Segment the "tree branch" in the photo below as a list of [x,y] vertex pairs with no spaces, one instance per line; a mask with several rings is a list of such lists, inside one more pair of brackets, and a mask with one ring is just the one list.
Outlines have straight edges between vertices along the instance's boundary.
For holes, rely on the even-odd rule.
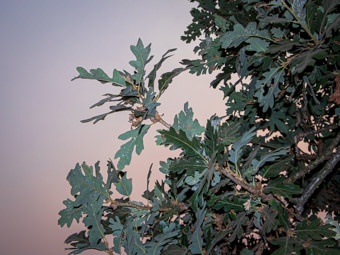
[[281,149],[278,147],[273,146],[263,143],[254,141],[250,141],[251,144],[259,145],[263,147],[266,147],[272,149]]
[[[286,183],[293,183],[300,178],[304,176],[314,169],[320,164],[329,159],[334,153],[333,151],[336,147],[340,141],[340,133],[339,133],[332,142],[324,154],[319,157],[314,161],[311,163],[306,167],[300,171],[296,173],[292,176],[288,178],[285,182]],[[340,148],[337,148],[337,152],[338,150],[339,152]]]
[[304,209],[304,206],[306,202],[307,202],[314,192],[323,181],[332,171],[340,160],[340,152],[339,147],[337,151],[334,155],[325,165],[320,171],[312,180],[308,186],[305,189],[302,194],[297,203],[296,211],[298,215],[301,215]]
[[259,197],[259,196],[265,201],[277,200],[270,194],[268,195],[263,193],[261,189],[257,188],[258,187],[251,186],[243,180],[244,179],[235,173],[229,168],[223,168],[225,169],[221,169],[222,174],[223,174],[236,184],[239,185],[246,190],[257,197]]
[[305,137],[309,135],[311,135],[319,133],[330,130],[331,129],[335,129],[339,126],[335,125],[330,125],[332,126],[322,128],[320,129],[307,132],[304,132],[300,133],[294,137],[295,144],[298,140]]

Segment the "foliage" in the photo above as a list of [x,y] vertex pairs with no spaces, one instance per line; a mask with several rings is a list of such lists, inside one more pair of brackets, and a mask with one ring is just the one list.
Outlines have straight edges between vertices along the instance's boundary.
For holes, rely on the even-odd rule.
[[[113,70],[112,78],[101,69],[77,68],[79,75],[75,78],[92,79],[120,88],[120,93],[110,94],[91,107],[110,104],[110,111],[82,122],[96,122],[115,112],[126,111],[130,112],[131,129],[117,138],[126,141],[114,156],[118,160],[116,169],[112,161],[108,161],[107,180],[100,174],[99,163],[92,167],[77,164],[67,177],[74,200],[68,199],[63,202],[66,208],[60,211],[59,225],[69,227],[74,220],[83,222],[87,230],[72,235],[65,240],[72,246],[70,254],[78,254],[87,249],[96,249],[111,254],[121,254],[123,247],[126,254],[305,254],[339,254],[339,205],[340,118],[340,2],[336,0],[250,0],[190,0],[198,5],[191,10],[193,20],[182,37],[185,42],[201,41],[193,50],[199,55],[198,59],[181,61],[183,66],[160,75],[156,87],[157,73],[174,48],[166,52],[147,76],[144,67],[151,61],[151,45],[145,46],[140,39],[131,49],[137,60],[129,61],[135,72]],[[210,86],[222,90],[226,103],[226,117],[213,115],[203,127],[193,116],[193,111],[187,103],[171,125],[164,121],[157,109],[161,98],[175,76],[186,70],[197,75],[218,71]],[[157,144],[173,150],[180,150],[180,156],[162,161],[160,171],[165,174],[165,179],[149,189],[150,168],[147,178],[147,189],[142,196],[148,200],[147,205],[130,200],[132,183],[124,169],[130,162],[134,149],[138,155],[143,151],[143,138],[152,126],[159,123],[164,126],[157,137]],[[316,217],[319,209],[328,213],[326,224]],[[230,79],[234,72],[238,77],[237,82]],[[108,241],[108,236],[113,237],[113,244]]]

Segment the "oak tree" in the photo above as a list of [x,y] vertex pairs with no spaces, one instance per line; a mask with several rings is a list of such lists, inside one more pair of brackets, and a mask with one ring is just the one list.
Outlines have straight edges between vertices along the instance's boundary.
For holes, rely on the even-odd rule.
[[[64,201],[65,209],[60,211],[59,225],[69,227],[74,220],[84,222],[85,230],[68,237],[65,242],[70,245],[70,254],[78,254],[91,248],[111,254],[120,254],[124,250],[126,254],[290,254],[339,254],[340,174],[339,168],[340,154],[340,106],[340,0],[190,0],[197,5],[190,11],[193,19],[181,38],[188,43],[198,42],[194,49],[198,59],[185,59],[174,70],[158,75],[160,67],[175,49],[170,49],[155,63],[151,72],[147,73],[145,67],[152,59],[150,45],[145,46],[141,39],[130,48],[136,58],[129,62],[132,72],[115,70],[109,75],[99,68],[87,70],[79,66],[77,79],[91,79],[113,86],[118,93],[110,93],[91,107],[110,106],[107,112],[83,121],[95,123],[116,112],[126,111],[133,127],[118,137],[125,142],[116,153],[113,161],[108,161],[106,179],[100,172],[99,161],[93,166],[78,164],[68,174],[72,198]],[[216,74],[209,86],[222,91],[226,104],[226,116],[213,115],[206,123],[199,123],[193,116],[193,111],[187,104],[170,125],[158,110],[163,95],[175,77],[186,71],[199,76],[208,73]],[[179,157],[164,159],[159,170],[165,174],[165,179],[149,186],[150,168],[147,174],[147,188],[143,196],[149,203],[131,201],[132,182],[124,168],[129,165],[134,151],[139,155],[144,150],[143,139],[146,133],[155,126],[159,128],[156,144],[180,151]],[[324,221],[317,217],[320,211],[327,213]],[[236,81],[231,78],[233,73],[238,77]]]

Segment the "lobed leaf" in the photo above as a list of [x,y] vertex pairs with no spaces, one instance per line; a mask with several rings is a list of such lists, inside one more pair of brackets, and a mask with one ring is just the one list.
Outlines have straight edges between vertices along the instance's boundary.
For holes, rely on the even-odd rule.
[[310,238],[314,240],[322,240],[323,236],[329,238],[335,235],[335,232],[330,229],[331,225],[326,224],[326,225],[321,224],[321,220],[315,217],[310,217],[310,218],[300,223],[296,228],[295,232],[298,238],[305,240],[309,240],[307,239]]
[[198,209],[195,215],[196,215],[196,222],[194,231],[191,236],[190,240],[191,244],[189,245],[189,249],[192,254],[203,254],[203,244],[202,231],[201,227],[202,225],[207,212],[206,209],[203,208],[203,209],[198,208]]
[[131,45],[130,48],[137,60],[131,61],[128,63],[136,69],[136,70],[135,74],[131,77],[135,80],[136,84],[140,84],[144,75],[144,69],[146,64],[150,61],[152,57],[148,59],[151,49],[151,44],[150,44],[146,47],[145,48],[141,39],[138,39],[138,41],[136,45]]
[[116,112],[130,110],[133,108],[129,107],[128,107],[124,105],[119,105],[121,104],[114,106],[110,106],[110,110],[112,111],[106,113],[95,116],[88,119],[83,120],[80,122],[85,123],[93,121],[93,125],[94,124],[101,120],[104,120],[108,115],[113,113]]
[[205,130],[204,127],[199,124],[198,120],[193,118],[194,113],[193,112],[192,108],[189,108],[188,103],[187,101],[184,105],[184,111],[182,111],[174,117],[174,122],[172,126],[176,131],[183,130],[188,138],[191,140],[196,136],[197,136],[201,135],[204,130]]
[[122,195],[125,196],[130,196],[132,192],[132,179],[127,179],[125,174],[117,183],[114,183],[115,186],[117,191]]
[[260,167],[262,167],[265,163],[270,162],[277,160],[280,156],[286,155],[289,151],[287,147],[283,147],[281,148],[276,150],[272,152],[266,153],[265,155],[261,156],[260,160],[254,159],[252,161],[252,165],[253,169],[252,173],[255,174],[259,171]]
[[255,127],[253,127],[242,135],[243,136],[239,139],[233,144],[231,149],[229,153],[229,160],[236,165],[241,156],[243,152],[242,150],[244,146],[246,146],[252,139],[256,134],[255,129]]
[[[257,29],[256,27],[256,23],[254,22],[250,22],[245,29],[241,24],[235,24],[233,28],[235,30],[226,32],[221,38],[222,46],[224,48],[237,47],[243,42],[253,37],[258,38],[262,38],[266,40],[271,40],[269,36],[267,31],[262,31]],[[250,43],[252,42],[251,40]]]
[[144,136],[147,132],[150,127],[150,125],[143,125],[138,128],[128,131],[120,135],[118,138],[122,140],[126,140],[130,138],[131,138],[128,142],[122,145],[115,155],[115,158],[120,158],[118,163],[117,166],[118,170],[122,170],[125,166],[130,164],[132,155],[134,148],[136,148],[136,153],[139,155],[144,148],[143,142],[143,138]]
[[[256,88],[258,89],[255,95],[259,100],[260,104],[260,106],[263,106],[263,112],[266,112],[269,108],[273,108],[274,104],[274,100],[278,95],[281,91],[279,87],[280,84],[284,82],[284,78],[285,72],[283,68],[272,68],[267,72],[263,73],[264,79],[260,80],[258,80],[256,84]],[[269,87],[267,93],[266,93],[264,88],[265,86]]]
[[282,184],[282,183],[284,179],[282,178],[277,178],[270,181],[269,181],[268,185],[264,187],[264,192],[266,193],[270,193],[279,195],[285,197],[290,198],[294,195],[300,194],[301,192],[302,191],[300,186],[293,184]]
[[164,53],[160,61],[156,64],[155,64],[153,69],[146,78],[150,79],[149,80],[148,85],[149,88],[154,88],[154,82],[156,78],[156,74],[158,70],[159,70],[163,63],[166,59],[172,56],[173,55],[168,56],[169,53],[172,52],[176,50],[176,48],[172,49],[169,49],[165,54]]
[[121,75],[118,70],[114,69],[112,78],[107,75],[103,70],[99,68],[95,69],[91,69],[89,73],[85,68],[81,67],[77,67],[77,70],[79,74],[78,76],[72,79],[72,81],[79,78],[84,79],[88,79],[97,80],[101,82],[102,83],[112,83],[112,85],[120,87],[127,87],[125,79]]
[[179,148],[184,150],[183,151],[187,156],[191,156],[201,158],[202,160],[207,161],[206,160],[200,151],[201,151],[200,147],[200,143],[198,139],[194,137],[192,141],[190,141],[183,130],[179,130],[179,132],[175,132],[177,131],[172,127],[171,126],[169,130],[160,130],[159,133],[160,133],[164,136],[164,140],[163,144],[166,145],[171,145],[171,149],[175,150]]
[[60,218],[58,219],[58,223],[62,228],[66,223],[67,227],[70,227],[72,223],[73,219],[75,219],[79,224],[79,221],[82,216],[82,210],[81,206],[76,206],[75,202],[69,199],[66,200],[65,201],[64,199],[63,204],[67,207],[59,212]]

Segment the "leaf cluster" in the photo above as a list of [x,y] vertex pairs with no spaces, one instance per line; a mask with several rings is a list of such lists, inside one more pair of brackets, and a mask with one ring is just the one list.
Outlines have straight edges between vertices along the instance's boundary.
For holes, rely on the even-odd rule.
[[[123,248],[126,254],[293,254],[337,254],[339,249],[339,187],[340,135],[339,131],[340,99],[340,2],[330,0],[250,0],[190,0],[197,5],[191,12],[193,19],[181,39],[187,42],[200,41],[194,50],[198,55],[198,59],[181,61],[182,67],[160,75],[156,88],[157,72],[173,50],[167,51],[149,74],[145,76],[145,65],[151,61],[149,44],[146,48],[140,39],[131,49],[137,60],[129,61],[135,73],[114,70],[111,78],[100,69],[87,70],[78,67],[79,78],[96,80],[102,83],[109,83],[121,90],[118,94],[110,94],[92,107],[115,102],[110,107],[111,112],[85,120],[96,122],[117,111],[129,111],[133,128],[117,138],[128,141],[116,152],[117,170],[109,160],[106,182],[100,172],[99,163],[92,167],[77,164],[67,177],[73,198],[63,201],[66,208],[60,211],[59,225],[69,227],[75,219],[78,223],[81,218],[87,230],[69,236],[66,242],[72,246],[70,254],[78,254],[87,249],[96,249],[110,254],[121,253]],[[197,75],[218,72],[210,85],[221,90],[226,102],[226,117],[211,116],[203,127],[194,117],[193,109],[187,103],[171,124],[167,124],[158,113],[159,99],[166,90],[174,77],[186,70]],[[165,128],[158,130],[156,144],[180,151],[179,156],[161,162],[160,171],[166,176],[150,188],[151,166],[147,176],[147,189],[143,195],[147,203],[131,201],[132,183],[124,169],[130,163],[133,152],[140,154],[144,148],[143,138],[151,126],[157,123],[162,123]],[[316,217],[319,210],[325,210],[328,215],[326,224]],[[238,76],[236,82],[231,79],[232,75]],[[108,241],[108,236],[113,237],[113,243]]]

